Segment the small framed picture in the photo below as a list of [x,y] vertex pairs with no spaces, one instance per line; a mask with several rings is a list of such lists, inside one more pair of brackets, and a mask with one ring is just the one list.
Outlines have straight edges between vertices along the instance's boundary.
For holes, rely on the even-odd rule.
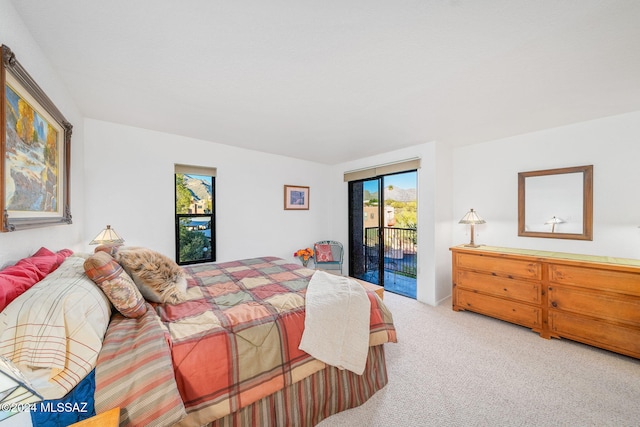
[[308,210],[309,206],[310,188],[305,186],[300,186],[284,185],[284,210]]

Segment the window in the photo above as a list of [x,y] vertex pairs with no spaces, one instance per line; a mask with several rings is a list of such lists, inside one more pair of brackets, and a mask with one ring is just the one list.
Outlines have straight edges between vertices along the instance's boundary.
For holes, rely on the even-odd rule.
[[176,246],[176,262],[181,265],[216,261],[215,230],[215,183],[216,169],[182,165],[175,165],[175,224]]

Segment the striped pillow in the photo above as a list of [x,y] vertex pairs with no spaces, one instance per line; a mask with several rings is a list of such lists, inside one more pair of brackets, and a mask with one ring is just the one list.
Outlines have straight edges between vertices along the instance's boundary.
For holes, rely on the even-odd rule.
[[96,283],[109,299],[114,306],[123,316],[131,318],[137,318],[143,315],[147,309],[145,301],[137,287],[131,278],[115,260],[106,252],[99,251],[85,260],[84,267],[87,276]]

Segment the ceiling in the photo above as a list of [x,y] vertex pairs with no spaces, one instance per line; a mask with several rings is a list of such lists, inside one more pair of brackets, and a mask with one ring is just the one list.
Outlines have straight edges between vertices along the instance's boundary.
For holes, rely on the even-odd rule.
[[83,116],[328,164],[334,164],[435,140],[456,146],[476,143],[640,109],[640,0],[324,0],[225,0],[13,0],[13,5],[68,88]]

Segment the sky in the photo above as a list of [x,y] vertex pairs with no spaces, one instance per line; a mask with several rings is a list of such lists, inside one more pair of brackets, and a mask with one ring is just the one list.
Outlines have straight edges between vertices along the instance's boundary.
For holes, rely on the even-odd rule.
[[[387,186],[392,185],[395,187],[403,189],[417,189],[417,171],[412,171],[412,172],[390,175],[384,177],[384,185]],[[372,193],[377,191],[377,180],[372,180],[370,181],[365,181],[364,185],[364,189]]]

